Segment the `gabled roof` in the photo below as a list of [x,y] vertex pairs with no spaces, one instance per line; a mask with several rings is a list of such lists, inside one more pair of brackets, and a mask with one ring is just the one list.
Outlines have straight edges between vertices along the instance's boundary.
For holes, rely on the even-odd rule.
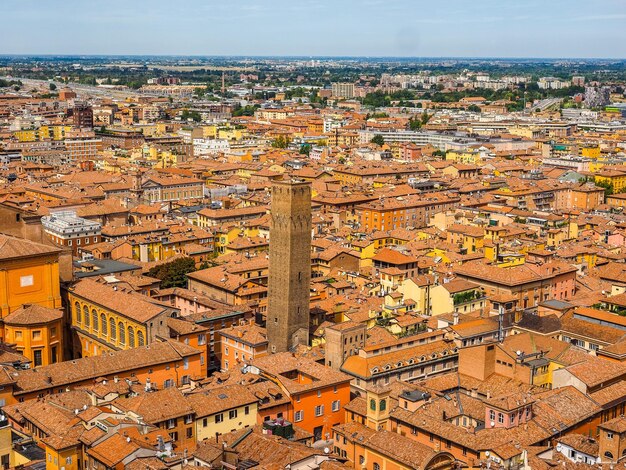
[[24,304],[22,307],[16,310],[4,318],[4,323],[12,325],[33,325],[53,322],[59,320],[63,317],[63,313],[61,310],[53,309],[34,304]]
[[61,252],[59,248],[7,235],[0,234],[0,260],[5,260],[19,258],[53,254]]

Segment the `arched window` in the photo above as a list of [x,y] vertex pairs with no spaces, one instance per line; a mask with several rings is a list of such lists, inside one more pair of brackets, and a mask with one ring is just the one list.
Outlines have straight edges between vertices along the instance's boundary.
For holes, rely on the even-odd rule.
[[125,330],[124,326],[122,322],[119,322],[118,324],[119,338],[119,343],[123,345],[123,343],[124,345],[126,340],[125,337]]
[[92,327],[94,331],[98,331],[98,314],[96,310],[94,308],[92,311]]
[[145,345],[145,341],[143,332],[140,330],[137,331],[138,346],[143,346]]
[[109,336],[111,340],[115,340],[116,338],[116,325],[115,320],[114,318],[110,318],[109,323],[110,328],[110,332]]
[[100,319],[101,331],[103,335],[106,335],[107,334],[107,330],[108,326],[107,325],[107,320],[105,315],[103,314],[100,315]]
[[383,398],[380,402],[380,411],[385,411],[386,409],[386,400],[384,399]]
[[608,451],[604,453],[604,457],[605,457],[612,460],[614,458],[612,453]]
[[134,330],[130,325],[128,328],[128,346],[132,348],[135,347],[135,337]]
[[90,325],[90,320],[89,311],[87,306],[84,306],[83,309],[83,316],[84,326],[89,327]]
[[75,302],[74,306],[75,308],[75,319],[76,323],[80,323],[81,321],[81,308],[79,302]]
[[370,399],[370,409],[373,411],[377,410],[376,409],[376,400],[374,399]]

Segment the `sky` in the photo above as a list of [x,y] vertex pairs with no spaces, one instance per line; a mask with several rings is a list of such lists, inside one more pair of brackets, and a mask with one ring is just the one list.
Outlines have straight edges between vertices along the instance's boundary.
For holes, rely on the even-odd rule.
[[525,57],[626,58],[626,0],[303,0],[0,0],[0,54],[129,55],[252,55],[410,57]]

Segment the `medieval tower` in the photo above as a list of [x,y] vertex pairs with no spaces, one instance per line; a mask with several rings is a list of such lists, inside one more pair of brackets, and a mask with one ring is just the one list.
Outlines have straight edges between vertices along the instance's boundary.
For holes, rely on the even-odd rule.
[[309,337],[309,306],[311,262],[310,258],[311,242],[311,186],[309,182],[284,181],[275,183],[272,187],[268,301],[266,326],[270,352],[282,352],[300,344],[307,345]]

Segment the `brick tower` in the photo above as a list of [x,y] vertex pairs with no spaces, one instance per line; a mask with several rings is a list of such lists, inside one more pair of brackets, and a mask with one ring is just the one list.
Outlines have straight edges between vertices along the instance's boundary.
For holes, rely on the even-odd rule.
[[311,241],[311,186],[309,182],[284,181],[275,183],[272,188],[269,271],[268,306],[266,325],[270,352],[283,352],[299,344],[307,345],[309,338],[309,304],[311,263],[310,259]]

